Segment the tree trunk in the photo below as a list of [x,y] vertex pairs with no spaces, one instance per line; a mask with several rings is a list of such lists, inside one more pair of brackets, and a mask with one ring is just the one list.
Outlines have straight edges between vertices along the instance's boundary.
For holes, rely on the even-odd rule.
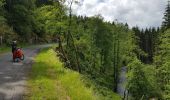
[[116,54],[117,52],[116,58],[117,56],[116,63],[116,77],[115,75],[116,79],[115,78],[116,82],[115,81],[116,85],[116,93],[117,91],[117,87],[118,81],[119,69],[119,59],[120,61],[119,56],[119,46],[120,42],[119,44],[120,40],[119,42],[119,37],[118,35],[117,46],[117,50]]
[[0,45],[4,44],[3,43],[3,38],[4,37],[0,36]]
[[69,9],[69,27],[67,35],[67,46],[69,46],[69,39],[71,39],[73,47],[74,47],[75,54],[76,60],[76,66],[78,71],[81,72],[80,64],[79,63],[78,54],[76,53],[78,53],[74,40],[73,35],[71,33],[71,26],[72,20],[71,22],[72,16],[72,9],[71,9],[73,2],[73,0],[71,0],[70,6]]
[[117,81],[116,76],[117,78],[116,71],[116,40],[115,38],[114,45],[114,51],[113,55],[114,55],[113,61],[114,73],[114,92],[117,92],[117,86],[116,79]]

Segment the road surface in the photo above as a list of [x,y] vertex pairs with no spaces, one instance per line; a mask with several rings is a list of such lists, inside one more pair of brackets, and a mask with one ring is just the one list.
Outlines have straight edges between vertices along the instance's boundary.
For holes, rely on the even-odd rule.
[[125,86],[127,79],[126,80],[127,67],[122,67],[121,70],[119,77],[119,80],[117,90],[118,94],[122,96],[123,97],[124,97],[125,87]]
[[23,62],[19,63],[13,63],[12,61],[12,57],[11,53],[0,54],[0,100],[23,100],[24,92],[25,92],[27,76],[29,71],[30,71],[34,56],[38,53],[41,48],[49,47],[51,45],[41,45],[34,47],[25,49],[23,50],[25,55],[25,60]]

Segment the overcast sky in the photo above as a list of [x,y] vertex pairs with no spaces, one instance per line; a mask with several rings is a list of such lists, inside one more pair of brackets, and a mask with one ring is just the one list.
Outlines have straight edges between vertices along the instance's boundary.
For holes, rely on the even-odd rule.
[[73,8],[74,13],[78,15],[94,16],[95,15],[100,14],[108,21],[112,21],[117,19],[119,22],[123,22],[123,23],[127,22],[131,27],[136,25],[142,28],[154,26],[155,27],[160,26],[162,21],[163,15],[167,2],[167,0],[79,0],[80,2],[80,4],[78,5],[74,5]]

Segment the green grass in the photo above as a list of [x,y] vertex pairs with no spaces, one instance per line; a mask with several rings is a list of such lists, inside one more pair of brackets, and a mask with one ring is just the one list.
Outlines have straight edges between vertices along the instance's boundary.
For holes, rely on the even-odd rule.
[[0,46],[0,54],[6,52],[8,52],[12,49],[10,47],[4,46]]
[[[10,46],[5,45],[1,45],[3,46],[0,46],[0,54],[3,53],[12,51],[11,50],[11,46],[9,45]],[[23,43],[22,43],[18,45],[19,49],[21,46],[21,48],[30,47],[31,45]]]
[[[32,44],[24,43],[20,43],[20,45],[19,43],[17,47],[20,48],[37,48],[35,47],[41,45],[39,44],[34,45]],[[11,50],[11,46],[9,45],[10,46],[3,45],[1,46],[0,47],[0,54],[3,53],[12,51]],[[50,45],[55,46],[57,45],[53,43],[53,44]]]
[[[87,87],[86,83],[85,85],[86,80],[78,73],[74,71],[64,68],[63,65],[56,56],[56,54],[53,50],[49,49],[45,49],[35,58],[35,62],[33,65],[32,72],[31,70],[30,76],[28,82],[28,92],[26,98],[26,99],[31,100],[106,100],[105,97],[99,94],[93,90],[93,87]],[[122,100],[115,94],[113,94],[111,95],[115,97],[114,100]]]

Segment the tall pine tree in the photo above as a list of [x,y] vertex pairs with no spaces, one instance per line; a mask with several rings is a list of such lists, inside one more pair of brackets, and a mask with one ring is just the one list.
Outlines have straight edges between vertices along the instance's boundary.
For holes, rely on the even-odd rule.
[[162,26],[163,30],[165,30],[169,28],[170,28],[170,1],[168,1],[168,4],[165,10],[164,17],[163,16],[164,22],[163,20]]

